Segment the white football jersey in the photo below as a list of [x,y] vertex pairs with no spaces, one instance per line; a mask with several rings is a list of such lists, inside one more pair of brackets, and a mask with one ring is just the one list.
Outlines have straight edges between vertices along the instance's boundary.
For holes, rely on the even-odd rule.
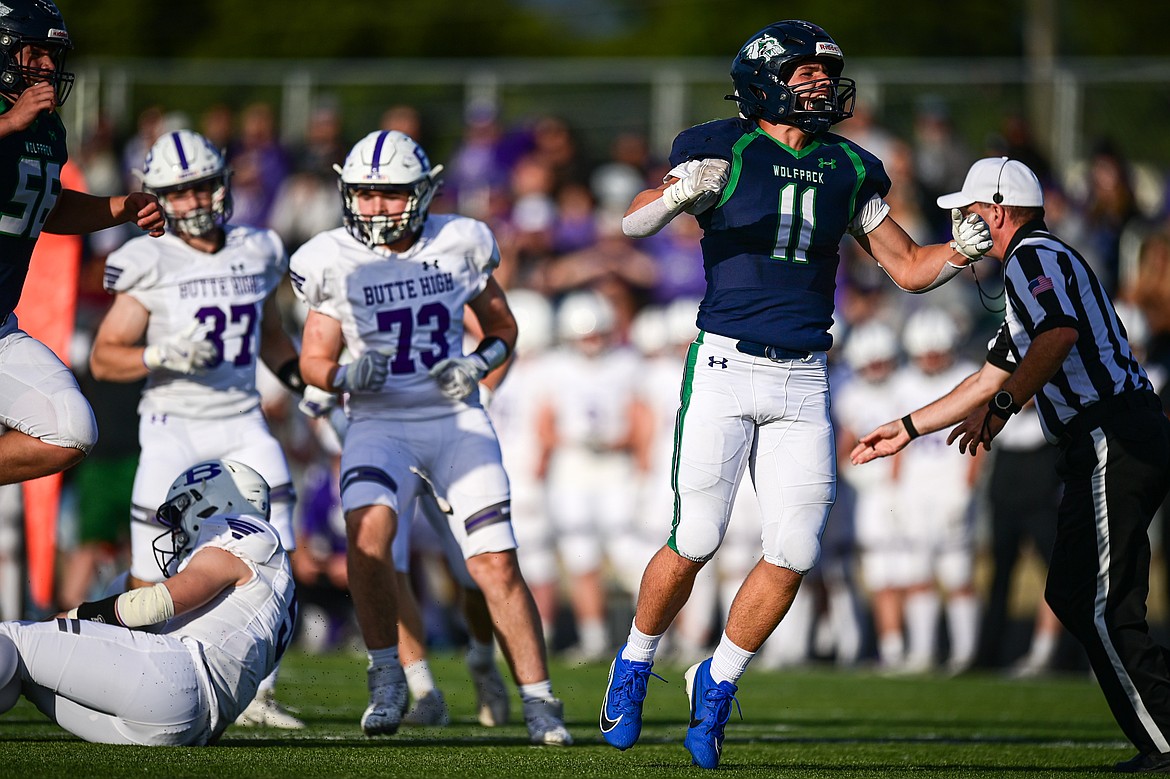
[[224,246],[214,254],[198,251],[170,232],[159,238],[144,236],[133,239],[107,257],[104,282],[108,292],[130,294],[150,311],[145,343],[155,344],[186,330],[195,320],[203,323],[207,337],[217,348],[216,360],[204,374],[186,375],[163,370],[151,372],[138,410],[143,414],[158,413],[189,417],[227,417],[259,407],[260,398],[255,386],[260,344],[260,325],[265,299],[274,291],[287,270],[287,259],[281,240],[274,231],[228,225]]
[[539,401],[545,387],[555,381],[555,376],[549,374],[547,352],[527,353],[518,356],[512,363],[505,378],[493,395],[488,411],[499,440],[505,469],[514,485],[517,480],[535,481],[539,462],[540,448],[537,429]]
[[[832,409],[834,416],[850,435],[854,437],[864,435],[892,419],[896,419],[918,406],[908,405],[894,392],[893,376],[876,383],[869,382],[853,374],[838,388],[834,386]],[[857,489],[888,486],[892,478],[893,462],[892,458],[880,458],[862,466],[846,465],[842,467],[840,475]]]
[[[963,454],[953,445],[948,446],[947,438],[954,426],[947,426],[941,430],[923,435],[900,454],[901,462],[899,466],[901,478],[905,483],[916,485],[920,490],[950,492],[969,489],[968,483],[972,461],[970,455]],[[957,360],[951,366],[934,374],[926,374],[913,364],[902,367],[895,375],[892,393],[898,399],[903,408],[890,419],[923,406],[948,393],[976,370],[977,366],[967,360]]]
[[453,401],[444,396],[428,371],[442,359],[463,355],[463,306],[485,289],[490,275],[499,262],[499,251],[490,229],[480,221],[454,215],[431,215],[413,246],[403,253],[376,252],[357,240],[344,227],[321,233],[299,248],[290,259],[295,292],[311,309],[340,322],[345,346],[355,356],[372,349],[391,352],[388,380],[379,391],[349,393],[348,408],[353,419],[386,417],[421,419],[448,415],[469,405],[480,406],[476,392],[465,401]]
[[560,447],[599,450],[611,449],[628,438],[631,420],[630,411],[640,382],[639,369],[642,357],[629,347],[612,348],[594,357],[590,357],[571,347],[561,347],[550,354],[546,375],[556,379],[546,385],[545,401],[555,413],[557,435]]
[[213,711],[213,731],[218,732],[231,723],[254,697],[259,684],[272,670],[293,636],[296,605],[291,567],[276,530],[266,521],[254,516],[220,515],[203,520],[193,551],[179,566],[180,571],[204,548],[217,547],[232,553],[244,562],[256,575],[246,584],[227,588],[205,605],[168,621],[158,632],[178,637],[188,643],[197,642],[207,666],[217,700],[219,727]]

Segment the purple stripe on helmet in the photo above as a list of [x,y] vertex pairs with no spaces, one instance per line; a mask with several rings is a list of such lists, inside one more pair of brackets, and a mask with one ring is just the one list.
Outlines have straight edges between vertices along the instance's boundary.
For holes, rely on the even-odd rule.
[[189,168],[189,164],[185,156],[184,150],[179,132],[172,132],[172,138],[176,148],[180,165],[183,170],[187,170]]
[[371,164],[371,174],[376,176],[379,172],[379,162],[384,144],[389,134],[389,131],[382,131],[379,135],[376,141],[373,154],[373,158]]

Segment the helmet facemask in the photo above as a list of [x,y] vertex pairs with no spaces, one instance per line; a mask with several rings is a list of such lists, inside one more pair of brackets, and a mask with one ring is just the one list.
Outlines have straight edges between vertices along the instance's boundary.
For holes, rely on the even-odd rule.
[[[356,184],[341,182],[345,226],[355,238],[371,248],[395,243],[404,236],[416,233],[422,228],[431,202],[437,190],[434,180],[429,175],[409,185],[375,185],[362,183]],[[403,211],[397,215],[362,215],[359,204],[359,194],[362,190],[406,194],[406,202]]]
[[[13,100],[17,99],[29,86],[40,83],[50,83],[54,87],[58,107],[64,103],[74,84],[74,74],[65,71],[66,56],[72,45],[62,17],[55,5],[47,0],[21,0],[17,2],[10,1],[12,7],[5,7],[5,14],[0,20],[0,93]],[[25,47],[36,47],[47,51],[54,64],[53,69],[33,67],[22,61],[26,55]]]
[[[189,130],[179,130],[163,134],[153,145],[146,159],[142,176],[143,190],[158,197],[171,231],[191,237],[204,237],[226,224],[232,214],[232,202],[230,188],[230,172],[219,151],[210,141],[200,134]],[[211,194],[210,206],[197,206],[179,214],[167,196],[191,190],[203,190]]]
[[[348,153],[343,166],[333,166],[338,175],[345,227],[354,238],[372,249],[393,244],[421,231],[426,221],[430,205],[440,185],[441,165],[432,166],[425,152],[411,137],[399,131],[373,131],[356,144]],[[406,197],[402,214],[388,215],[362,215],[359,195],[363,192],[397,193]]]
[[[845,61],[840,49],[823,29],[799,20],[791,20],[771,25],[753,36],[732,62],[731,78],[736,91],[726,98],[738,102],[743,117],[792,126],[814,135],[853,115],[856,97],[855,80],[841,77]],[[822,63],[828,76],[793,86],[788,85],[798,67],[811,61]]]
[[[229,184],[229,174],[226,170],[216,175],[190,183],[157,189],[145,188],[149,192],[156,195],[166,216],[168,225],[176,232],[192,237],[203,237],[226,224],[232,214],[232,203]],[[191,208],[181,215],[176,212],[167,195],[186,190],[198,190],[202,188],[211,189],[211,203],[209,207],[199,207]]]

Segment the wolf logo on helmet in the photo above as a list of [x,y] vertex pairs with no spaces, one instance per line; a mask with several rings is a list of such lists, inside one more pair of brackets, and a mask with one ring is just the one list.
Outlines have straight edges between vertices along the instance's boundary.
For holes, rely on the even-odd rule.
[[[821,27],[801,20],[787,20],[770,25],[751,37],[733,61],[731,72],[735,93],[725,98],[739,102],[742,114],[748,118],[758,118],[771,123],[792,125],[815,135],[852,115],[856,96],[855,81],[841,77],[845,59],[840,48]],[[788,83],[798,65],[809,60],[816,60],[824,64],[830,77],[807,82],[793,88]]]

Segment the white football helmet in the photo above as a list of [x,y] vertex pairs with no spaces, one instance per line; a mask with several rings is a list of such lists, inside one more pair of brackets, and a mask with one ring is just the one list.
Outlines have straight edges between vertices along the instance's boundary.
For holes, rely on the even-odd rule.
[[847,363],[854,371],[859,371],[868,366],[894,360],[897,355],[897,339],[894,330],[884,323],[876,320],[863,323],[850,330],[844,346],[844,356]]
[[605,336],[612,332],[616,324],[616,314],[609,300],[600,293],[593,291],[580,291],[569,294],[560,304],[557,311],[557,332],[561,341],[571,343],[595,335]]
[[[348,154],[343,166],[333,166],[339,175],[339,186],[342,195],[345,226],[354,237],[371,248],[392,243],[404,235],[418,232],[425,222],[431,202],[437,191],[443,166],[432,166],[424,150],[410,136],[398,131],[373,131],[358,142]],[[399,216],[362,216],[358,208],[357,193],[364,190],[407,193],[408,199],[404,211]]]
[[914,358],[922,357],[927,354],[948,354],[957,347],[960,337],[959,329],[953,317],[943,309],[935,307],[927,307],[917,311],[907,320],[902,333],[903,346],[907,354]]
[[[179,130],[163,134],[155,143],[147,156],[142,176],[144,190],[157,196],[171,227],[177,232],[196,237],[204,236],[227,222],[233,212],[229,183],[230,174],[223,157],[211,142],[201,134],[190,130]],[[210,209],[199,208],[188,211],[182,215],[175,213],[165,195],[175,192],[189,189],[209,183],[213,191]]]
[[213,516],[227,514],[241,514],[260,517],[268,521],[270,515],[269,486],[260,474],[244,464],[229,460],[213,460],[198,463],[184,472],[172,483],[165,501],[158,509],[155,519],[167,530],[155,539],[154,546],[156,560],[165,576],[173,575],[176,565],[194,548],[203,520]]
[[699,298],[678,298],[670,303],[666,310],[670,342],[679,345],[692,343],[699,333],[699,328],[697,324],[697,318],[701,302]]
[[661,353],[670,345],[670,335],[668,323],[668,314],[666,308],[661,306],[646,306],[639,311],[632,321],[630,329],[630,341],[643,356],[652,356]]
[[519,328],[515,351],[525,353],[534,353],[542,351],[551,345],[554,334],[554,315],[552,305],[546,296],[534,290],[520,288],[507,291],[507,301]]

